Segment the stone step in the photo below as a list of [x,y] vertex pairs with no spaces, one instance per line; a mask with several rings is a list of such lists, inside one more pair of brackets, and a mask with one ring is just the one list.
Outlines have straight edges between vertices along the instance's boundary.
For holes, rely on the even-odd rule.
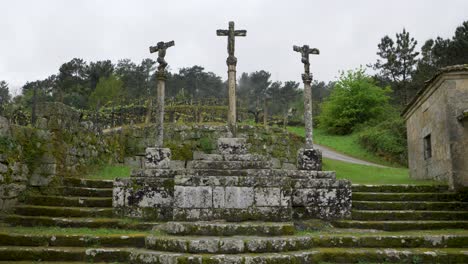
[[96,188],[112,188],[113,186],[113,181],[111,180],[105,180],[89,179],[81,178],[69,177],[67,178],[63,178],[63,182],[64,186],[73,187],[77,187]]
[[75,207],[62,207],[46,206],[24,205],[20,205],[16,206],[14,210],[16,214],[20,215],[31,216],[40,216],[63,217],[113,217],[113,208],[97,208]]
[[468,229],[468,221],[409,221],[369,221],[347,220],[339,220],[331,222],[334,227],[343,228],[369,229],[373,229],[389,231],[414,230],[446,229]]
[[9,246],[0,246],[0,260],[3,261],[72,261],[100,262],[98,261],[107,262],[126,262],[129,258],[130,250],[123,248],[93,248],[71,247],[31,247]]
[[208,263],[213,264],[236,263],[269,263],[294,264],[299,263],[303,264],[310,263],[367,263],[371,262],[378,263],[416,263],[447,263],[468,263],[468,253],[466,249],[455,248],[437,249],[429,248],[407,249],[379,248],[316,248],[311,250],[276,253],[238,254],[239,255],[219,254],[203,254],[197,255],[193,254],[173,253],[145,250],[136,250],[131,253],[130,258],[130,263],[135,264],[160,263],[160,264],[179,263]]
[[268,161],[268,157],[256,154],[227,154],[223,155],[219,154],[209,154],[198,151],[194,151],[196,152],[193,152],[193,160],[217,161]]
[[445,193],[389,193],[353,192],[352,195],[352,200],[355,201],[456,201],[460,199],[460,197],[458,194],[449,192]]
[[385,202],[381,201],[353,201],[352,204],[353,209],[364,210],[432,210],[436,211],[441,210],[468,210],[468,202],[445,202],[417,201],[406,201],[402,202],[394,201]]
[[414,193],[427,192],[431,193],[442,192],[448,192],[448,185],[352,185],[352,192],[381,192],[388,193],[386,192],[393,193],[391,192],[400,193]]
[[212,236],[223,236],[246,235],[269,236],[291,235],[294,234],[295,230],[294,224],[290,222],[220,222],[215,221],[207,222],[200,221],[198,222],[169,222],[156,227],[167,234],[176,235]]
[[64,247],[97,247],[95,246],[104,247],[145,247],[145,234],[112,235],[86,235],[66,234],[56,235],[58,234],[50,235],[12,234],[0,230],[0,246],[27,246],[31,247],[35,246]]
[[191,237],[150,235],[146,239],[146,248],[161,251],[165,251],[183,253],[205,253],[228,254],[258,253],[273,252],[279,252],[304,250],[312,248],[312,238],[305,236],[292,236],[270,237],[253,237],[243,236],[221,237]]
[[62,217],[30,216],[13,215],[7,215],[4,221],[13,226],[46,226],[67,227],[82,228],[80,227],[89,228],[112,228],[121,229],[144,230],[150,230],[154,227],[160,224],[156,222],[146,222],[128,221],[122,220],[115,218],[86,218],[70,217],[66,218]]
[[212,161],[198,160],[196,161],[189,161],[187,164],[187,169],[199,169],[222,170],[237,170],[256,169],[260,169],[271,168],[271,163],[264,161]]
[[352,210],[352,220],[368,220],[372,221],[379,220],[385,221],[386,220],[468,220],[468,211],[417,211],[407,210],[399,211],[367,210]]
[[283,252],[304,250],[322,247],[372,247],[413,248],[418,247],[437,248],[458,247],[456,248],[468,247],[468,233],[465,235],[423,235],[419,236],[401,235],[349,235],[333,234],[335,235],[297,236],[260,237],[252,236],[212,237],[190,237],[150,235],[146,239],[146,248],[159,251],[182,253],[237,254],[252,253]]
[[[37,263],[44,264],[65,264],[63,263],[70,264],[89,264],[89,262],[87,261],[40,261]],[[7,261],[0,261],[0,264],[11,264],[9,263],[16,264],[31,264],[31,261],[21,261],[9,260]],[[110,263],[108,262],[94,262],[94,261],[91,263],[95,264],[99,264]],[[123,262],[117,262],[113,261],[112,264],[119,264]]]
[[78,187],[68,187],[64,186],[66,187],[59,187],[58,189],[61,194],[69,196],[90,197],[112,197],[112,188],[98,188]]
[[25,203],[31,205],[54,206],[79,207],[112,207],[112,197],[82,197],[60,196],[55,196],[33,195],[30,196],[26,197]]

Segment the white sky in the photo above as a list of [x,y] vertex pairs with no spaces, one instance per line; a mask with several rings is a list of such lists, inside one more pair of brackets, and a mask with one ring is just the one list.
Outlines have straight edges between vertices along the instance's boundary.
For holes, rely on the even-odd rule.
[[254,0],[223,1],[219,0],[172,0],[134,1],[38,0],[0,0],[0,80],[6,80],[14,90],[26,82],[44,78],[57,72],[61,64],[77,57],[89,61],[111,59],[115,64],[118,59],[129,58],[137,63],[148,56],[156,60],[156,55],[150,55],[148,47],[160,41],[175,40],[176,46],[169,49],[166,58],[172,71],[197,64],[227,79],[226,52],[227,37],[216,37],[215,29],[226,29],[230,20],[236,21],[236,29],[247,29],[247,37],[236,38],[236,51],[238,75],[242,72],[249,72],[263,69],[271,72],[273,79],[283,81],[292,80],[299,81],[303,67],[298,53],[292,51],[292,45],[308,45],[320,49],[321,55],[311,57],[311,70],[315,79],[326,81],[334,80],[340,70],[345,70],[376,62],[377,45],[382,37],[387,34],[393,37],[405,27],[420,44],[429,38],[452,36],[457,26],[468,19],[468,0],[432,0],[343,0],[339,1],[295,0],[270,1]]

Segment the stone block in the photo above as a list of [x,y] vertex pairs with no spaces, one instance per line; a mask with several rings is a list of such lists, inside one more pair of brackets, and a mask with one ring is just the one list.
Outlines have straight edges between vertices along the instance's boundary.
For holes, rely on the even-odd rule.
[[297,161],[297,168],[300,170],[314,170],[321,171],[322,169],[322,154],[320,150],[316,149],[300,149],[298,150]]
[[169,148],[158,148],[152,147],[150,148],[146,148],[145,153],[145,158],[144,167],[147,169],[169,169],[170,167],[171,151]]
[[203,209],[195,208],[197,209],[183,208],[174,208],[173,211],[173,218],[174,220],[185,221],[200,221],[213,220],[213,211],[211,208],[207,209]]
[[254,191],[253,187],[225,187],[224,191],[224,204],[225,205],[220,208],[226,208],[231,209],[229,208],[238,209],[245,209],[253,205],[254,203]]
[[174,195],[174,203],[175,207],[182,208],[212,208],[213,205],[212,200],[213,196],[211,187],[199,186],[200,187],[184,186],[175,186]]
[[281,204],[281,189],[279,188],[255,188],[255,205],[258,206],[280,206]]
[[224,155],[229,154],[247,154],[247,148],[246,139],[244,138],[219,138],[218,141],[218,149],[219,153]]

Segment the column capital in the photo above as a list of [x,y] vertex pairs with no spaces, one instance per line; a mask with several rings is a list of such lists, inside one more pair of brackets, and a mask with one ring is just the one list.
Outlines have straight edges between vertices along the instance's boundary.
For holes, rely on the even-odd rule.
[[167,78],[167,72],[164,70],[160,71],[160,69],[156,74],[156,76],[158,80],[163,80],[164,82]]
[[230,66],[236,66],[237,62],[237,58],[234,56],[229,56],[226,61],[227,65]]
[[312,74],[308,74],[304,73],[303,75],[302,73],[302,79],[305,84],[310,84],[312,81]]

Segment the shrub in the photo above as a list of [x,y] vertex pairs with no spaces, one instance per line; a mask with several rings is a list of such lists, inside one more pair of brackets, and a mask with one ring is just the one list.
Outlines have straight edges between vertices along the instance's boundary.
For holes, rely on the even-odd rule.
[[362,146],[389,161],[398,163],[403,165],[407,165],[407,154],[406,127],[403,119],[399,117],[395,117],[382,122],[374,126],[363,127],[358,136],[359,142]]
[[350,134],[356,126],[374,119],[379,119],[389,106],[389,97],[388,95],[391,91],[389,87],[384,89],[377,86],[372,78],[366,75],[363,69],[356,69],[358,70],[342,73],[338,81],[335,85],[330,95],[321,106],[321,113],[318,118],[319,126],[325,128],[329,133],[336,134]]

